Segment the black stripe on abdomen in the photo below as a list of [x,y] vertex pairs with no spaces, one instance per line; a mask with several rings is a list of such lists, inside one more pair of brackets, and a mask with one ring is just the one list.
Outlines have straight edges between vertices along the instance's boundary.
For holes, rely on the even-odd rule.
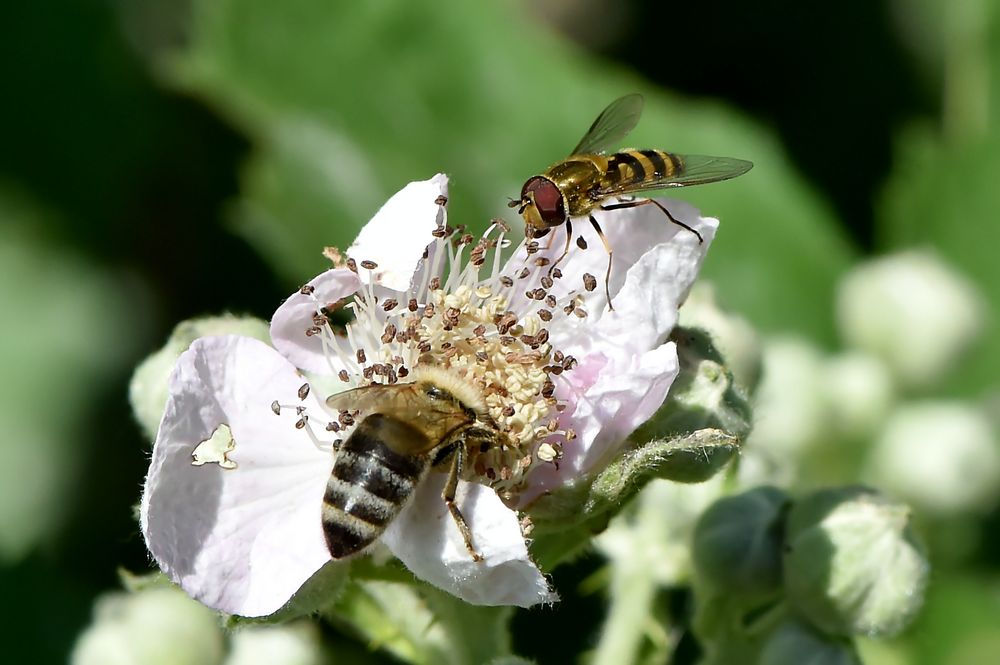
[[[642,181],[646,178],[646,171],[640,159],[628,152],[616,153],[609,158],[609,169],[618,175],[617,184],[626,185]],[[620,167],[625,166],[624,170]]]
[[658,179],[673,174],[673,168],[669,169],[664,158],[665,153],[655,150],[640,150],[640,154],[646,158],[650,163],[653,169],[654,177]]

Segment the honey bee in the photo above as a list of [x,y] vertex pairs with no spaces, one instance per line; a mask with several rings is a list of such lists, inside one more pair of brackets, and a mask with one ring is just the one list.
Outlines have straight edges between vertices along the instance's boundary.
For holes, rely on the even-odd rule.
[[500,442],[500,433],[490,418],[476,388],[446,370],[426,366],[415,369],[413,382],[387,385],[375,384],[331,395],[325,402],[350,420],[356,412],[362,418],[337,450],[323,500],[322,525],[328,550],[335,560],[361,552],[375,541],[404,507],[419,483],[432,468],[447,468],[448,476],[442,496],[474,561],[483,560],[473,545],[471,530],[455,502],[457,486],[468,452],[483,452]]
[[702,241],[697,231],[673,217],[665,207],[652,198],[604,204],[605,199],[662,189],[709,183],[735,178],[752,168],[751,162],[735,158],[677,154],[655,149],[630,149],[606,155],[607,150],[620,141],[636,126],[642,112],[643,98],[640,94],[630,94],[615,100],[597,118],[567,158],[550,166],[544,173],[529,178],[522,187],[520,197],[508,204],[524,217],[529,237],[542,237],[555,227],[565,224],[567,228],[565,251],[551,266],[557,265],[569,251],[572,235],[572,218],[587,216],[603,243],[608,256],[608,266],[605,280],[609,309],[613,309],[608,284],[611,268],[612,248],[592,212],[596,209],[607,211],[649,205],[657,206],[670,221],[692,232]]

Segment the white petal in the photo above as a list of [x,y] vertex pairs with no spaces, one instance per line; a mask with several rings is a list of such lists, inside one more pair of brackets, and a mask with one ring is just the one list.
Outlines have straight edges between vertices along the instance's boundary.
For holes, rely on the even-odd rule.
[[429,180],[410,183],[388,200],[359,234],[346,254],[358,262],[360,278],[367,283],[369,272],[359,266],[362,260],[374,261],[378,267],[371,272],[376,284],[398,292],[407,291],[422,262],[424,251],[434,239],[431,233],[446,222],[446,206],[437,202],[440,197],[448,198],[448,177],[443,174],[438,174]]
[[[249,338],[228,336],[197,339],[180,358],[170,382],[170,395],[156,441],[141,505],[141,525],[148,547],[165,573],[195,598],[209,606],[231,614],[262,617],[279,609],[314,572],[330,560],[321,527],[321,500],[332,465],[332,455],[318,450],[303,431],[294,429],[294,410],[276,418],[269,405],[274,399],[302,404],[317,414],[320,406],[310,397],[299,403],[297,392],[304,381],[292,365],[267,345]],[[226,470],[215,464],[192,466],[192,450],[215,432],[220,424],[228,424],[236,446],[228,457],[237,467]]]
[[567,407],[560,421],[561,427],[574,429],[578,438],[566,444],[558,468],[551,465],[539,466],[530,477],[531,489],[520,497],[520,506],[526,506],[542,492],[553,489],[606,464],[634,430],[651,418],[662,405],[679,370],[675,344],[671,342],[637,356],[615,353],[615,345],[609,341],[604,347],[608,353],[595,352],[584,356],[576,368],[564,374],[568,381],[557,387],[556,398],[566,402]]
[[314,290],[310,295],[298,290],[286,299],[275,312],[271,321],[270,336],[275,347],[298,368],[323,374],[336,374],[343,366],[332,353],[332,364],[324,353],[322,337],[318,335],[307,336],[306,331],[314,326],[313,317],[317,314],[318,308],[354,294],[361,285],[356,274],[345,268],[337,268],[321,273],[307,284]]
[[505,506],[493,490],[474,483],[460,483],[456,500],[473,533],[474,545],[485,560],[478,562],[474,561],[465,546],[464,541],[441,496],[446,477],[443,473],[433,473],[418,487],[412,500],[386,531],[382,540],[416,576],[470,603],[480,605],[513,605],[523,607],[557,600],[542,574],[529,558],[516,513]]
[[[614,311],[599,309],[596,327],[606,337],[627,340],[629,344],[645,351],[661,343],[677,323],[678,312],[700,270],[706,252],[714,237],[718,224],[717,219],[699,217],[693,207],[672,202],[671,210],[675,217],[698,231],[703,238],[703,243],[691,232],[681,229],[666,240],[653,246],[647,246],[637,255],[637,246],[624,237],[620,244],[625,246],[626,254],[636,255],[619,289],[613,292]],[[648,226],[656,220],[647,218],[635,220]],[[616,245],[614,261],[620,260]],[[654,207],[645,206],[636,210],[647,210]]]

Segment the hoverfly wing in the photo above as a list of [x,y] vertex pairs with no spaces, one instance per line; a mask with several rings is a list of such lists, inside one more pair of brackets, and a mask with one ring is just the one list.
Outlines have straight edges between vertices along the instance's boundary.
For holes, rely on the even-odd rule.
[[637,124],[641,115],[644,101],[641,94],[635,93],[621,97],[614,101],[599,115],[570,155],[603,153],[615,147]]
[[599,198],[621,194],[632,194],[663,189],[696,185],[722,181],[737,177],[749,171],[753,166],[752,162],[735,158],[700,155],[687,155],[670,153],[671,161],[676,167],[669,173],[661,177],[652,177],[624,182],[613,183],[597,189],[592,196]]

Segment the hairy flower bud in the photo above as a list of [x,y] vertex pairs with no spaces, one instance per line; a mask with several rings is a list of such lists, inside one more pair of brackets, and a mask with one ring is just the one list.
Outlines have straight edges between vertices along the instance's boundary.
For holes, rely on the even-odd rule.
[[94,621],[79,637],[71,656],[71,665],[130,665],[137,662],[146,665],[216,665],[221,662],[223,651],[223,634],[216,614],[188,597],[181,590],[171,587],[152,587],[133,593],[115,593],[101,598],[96,602]]
[[892,501],[871,489],[854,486],[819,491],[794,503],[788,515],[784,567],[786,591],[790,603],[816,626],[833,635],[893,635],[902,630],[921,606],[929,569],[928,563],[910,528],[910,510],[906,505]]
[[849,641],[822,635],[807,625],[794,619],[787,619],[770,635],[764,645],[757,663],[763,665],[862,665],[860,658]]
[[782,490],[771,487],[763,487],[719,500],[702,515],[695,527],[693,541],[693,561],[701,579],[708,585],[721,593],[764,594],[777,589],[781,583],[781,560],[784,517],[789,499]]
[[934,254],[914,251],[899,254],[868,262],[849,273],[840,286],[838,296],[838,322],[846,342],[852,347],[864,350],[885,360],[905,385],[924,386],[939,380],[960,354],[979,332],[983,323],[983,309],[980,296],[969,282]]
[[744,318],[726,311],[717,303],[714,289],[710,283],[698,282],[693,287],[679,314],[679,322],[682,327],[704,329],[710,333],[712,339],[725,359],[727,367],[732,373],[738,384],[750,390],[756,387],[761,372],[761,343],[756,331]]
[[986,415],[974,407],[957,402],[924,402],[907,405],[893,413],[876,443],[869,468],[871,476],[888,490],[927,511],[943,515],[975,510],[988,510],[995,504],[1000,487],[1000,445]]

